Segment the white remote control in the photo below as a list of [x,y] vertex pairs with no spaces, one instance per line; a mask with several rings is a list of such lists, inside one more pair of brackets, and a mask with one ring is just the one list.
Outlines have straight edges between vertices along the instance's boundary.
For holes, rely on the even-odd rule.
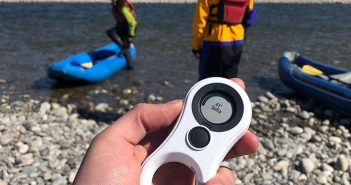
[[169,135],[161,145],[144,161],[141,174],[140,185],[152,185],[152,179],[157,169],[164,164],[171,162],[178,162],[183,164],[192,169],[196,177],[197,182],[204,183],[214,177],[221,163],[228,152],[234,145],[246,132],[251,122],[252,110],[250,100],[246,93],[239,85],[228,79],[217,77],[211,77],[198,82],[190,89],[185,99],[183,108],[173,129]]

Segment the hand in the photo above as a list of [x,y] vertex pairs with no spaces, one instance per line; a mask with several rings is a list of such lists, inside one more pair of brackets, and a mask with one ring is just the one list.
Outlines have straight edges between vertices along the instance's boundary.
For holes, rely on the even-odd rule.
[[133,39],[134,38],[130,36],[129,38],[128,36],[128,43],[131,43]]
[[[163,141],[172,129],[172,124],[176,119],[181,111],[183,103],[180,99],[164,104],[139,104],[132,110],[127,113],[95,137],[90,146],[79,169],[75,179],[74,184],[90,185],[99,184],[129,185],[138,185],[140,182],[141,167],[143,162]],[[172,184],[177,185],[194,185],[194,174],[185,166],[178,163],[169,163],[160,167],[154,176],[153,181],[154,185]],[[227,155],[226,159],[242,155],[253,154],[258,148],[258,140],[254,134],[248,131],[236,144]],[[226,168],[222,167],[218,169],[216,176],[209,180],[206,185],[220,184],[225,185],[234,184],[234,180],[232,172]],[[239,79],[232,80],[244,88],[244,83]]]
[[201,50],[196,50],[192,49],[192,52],[195,57],[195,58],[199,60],[200,58],[200,54]]

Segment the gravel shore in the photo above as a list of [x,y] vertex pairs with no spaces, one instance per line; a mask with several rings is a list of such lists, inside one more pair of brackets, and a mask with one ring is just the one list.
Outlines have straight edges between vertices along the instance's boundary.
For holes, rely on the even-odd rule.
[[[95,94],[118,94],[115,99],[117,106],[102,102],[95,105],[86,98],[82,98],[79,102],[71,104],[64,103],[65,95],[60,101],[45,102],[34,100],[27,96],[23,96],[21,100],[10,102],[11,96],[3,92],[0,102],[0,185],[21,184],[42,185],[47,184],[60,185],[71,184],[75,176],[81,161],[90,143],[94,136],[127,111],[133,108],[136,103],[135,99],[140,93],[137,86],[131,86],[130,88],[122,89],[115,92],[113,88],[100,90]],[[253,112],[253,118],[250,128],[259,137],[261,145],[257,153],[249,156],[245,156],[226,161],[227,165],[235,171],[237,178],[237,185],[248,184],[318,184],[349,185],[351,180],[351,136],[350,132],[351,124],[351,118],[343,117],[337,113],[322,106],[312,101],[303,101],[296,99],[277,98],[274,94],[268,92],[252,102]],[[163,102],[163,98],[155,94],[145,94],[145,101],[152,103],[158,103]],[[0,87],[7,83],[3,80]]]
[[[315,4],[328,3],[333,3],[350,4],[351,0],[255,0],[256,3],[289,3],[302,4],[311,3]],[[13,3],[18,2],[22,3],[43,2],[55,2],[76,3],[110,3],[110,0],[0,0],[0,2]],[[194,3],[198,1],[196,0],[131,0],[131,2],[136,3]]]

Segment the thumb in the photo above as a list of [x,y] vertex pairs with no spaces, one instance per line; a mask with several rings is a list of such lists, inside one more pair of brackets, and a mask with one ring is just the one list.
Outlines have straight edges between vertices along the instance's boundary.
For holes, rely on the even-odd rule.
[[145,136],[148,133],[152,133],[167,127],[177,118],[181,111],[183,103],[181,100],[175,100],[165,104],[139,104],[132,110],[127,113],[114,123],[107,128],[104,132],[104,135],[108,136],[110,140],[117,140],[121,138],[130,143],[134,145],[138,144]]
[[229,169],[225,167],[220,167],[217,172],[216,176],[209,180],[205,185],[234,185],[235,183],[234,175],[232,171]]

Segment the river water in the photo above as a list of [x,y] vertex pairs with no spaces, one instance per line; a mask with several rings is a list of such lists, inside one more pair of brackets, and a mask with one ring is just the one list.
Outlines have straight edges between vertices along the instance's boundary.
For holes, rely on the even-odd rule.
[[[104,32],[114,25],[109,4],[0,4],[0,79],[6,80],[6,84],[1,87],[0,94],[10,94],[16,99],[17,95],[27,94],[38,99],[44,99],[59,98],[66,94],[75,99],[89,94],[100,89],[108,89],[113,86],[123,89],[138,84],[143,84],[138,88],[141,93],[138,101],[143,101],[147,95],[153,93],[163,97],[164,101],[183,97],[191,85],[197,81],[197,62],[190,52],[192,21],[195,4],[135,4],[139,24],[135,42],[138,58],[133,71],[122,71],[107,80],[96,84],[80,86],[59,87],[45,75],[50,64],[74,54],[100,47],[110,42]],[[240,77],[245,80],[249,96],[253,99],[267,91],[270,91],[278,95],[292,92],[280,82],[277,71],[277,63],[279,58],[284,51],[297,51],[310,57],[336,66],[351,68],[351,15],[351,5],[331,4],[257,4],[257,19],[254,25],[248,31],[241,63]],[[108,102],[110,97],[97,96],[96,100]]]

